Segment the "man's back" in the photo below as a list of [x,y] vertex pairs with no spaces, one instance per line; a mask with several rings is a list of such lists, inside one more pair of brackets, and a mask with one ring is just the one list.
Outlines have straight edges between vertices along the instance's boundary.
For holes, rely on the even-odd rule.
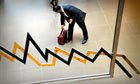
[[73,18],[74,20],[79,21],[84,20],[85,16],[86,13],[81,10],[78,8],[71,5],[65,5],[63,6],[64,12],[70,17],[68,18]]

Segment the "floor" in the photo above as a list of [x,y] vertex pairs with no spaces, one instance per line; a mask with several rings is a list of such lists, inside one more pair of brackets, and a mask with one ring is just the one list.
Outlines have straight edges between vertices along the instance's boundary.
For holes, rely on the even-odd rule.
[[[62,5],[70,4],[75,6],[81,9],[87,13],[85,21],[87,28],[89,36],[88,42],[83,45],[81,43],[83,38],[81,30],[77,24],[75,24],[73,39],[70,43],[63,45],[59,45],[57,42],[57,38],[61,30],[60,25],[60,15],[53,12],[51,7],[49,4],[49,0],[0,0],[0,46],[15,54],[22,59],[23,57],[22,47],[24,49],[26,41],[27,33],[30,34],[33,39],[37,44],[44,54],[46,48],[54,52],[55,48],[56,47],[69,53],[70,53],[72,48],[73,48],[86,55],[87,52],[90,51],[98,52],[102,48],[103,48],[110,53],[112,52],[113,39],[114,35],[116,17],[118,2],[118,0],[59,0],[59,4]],[[12,62],[4,56],[0,57],[0,84],[20,84],[33,82],[40,81],[71,77],[88,75],[105,73],[109,73],[111,60],[106,56],[100,55],[98,59],[93,63],[88,61],[85,63],[75,59],[74,57],[69,66],[57,59],[55,64],[48,66],[45,61],[38,51],[36,49],[32,43],[30,43],[28,54],[32,55],[27,57],[26,65],[16,59]],[[140,6],[140,0],[125,0],[125,4],[122,23],[119,42],[118,50],[118,54],[124,54],[135,66],[140,71],[140,51],[140,10],[139,12]],[[112,78],[93,79],[76,81],[69,81],[50,83],[49,84],[140,84],[140,75],[137,75],[125,61],[121,58],[117,57],[117,58],[126,69],[132,74],[133,78],[129,78],[116,64],[115,69],[114,77]],[[19,49],[14,53],[14,46],[15,42],[20,45],[20,49]],[[49,54],[48,62],[47,64],[51,64],[53,60],[53,56]],[[65,54],[59,52],[58,55],[67,60],[69,56],[63,55]],[[80,59],[84,59],[75,53],[74,52],[74,56],[78,57]],[[32,59],[31,60],[31,56],[37,60],[35,63]],[[1,53],[5,54],[10,57],[7,53],[4,53],[1,49]],[[88,57],[92,58],[96,55],[91,55]],[[67,29],[68,25],[67,23],[65,29]],[[36,63],[36,62],[40,62],[40,65]],[[46,66],[39,66],[44,64]],[[47,84],[49,83],[42,83]]]

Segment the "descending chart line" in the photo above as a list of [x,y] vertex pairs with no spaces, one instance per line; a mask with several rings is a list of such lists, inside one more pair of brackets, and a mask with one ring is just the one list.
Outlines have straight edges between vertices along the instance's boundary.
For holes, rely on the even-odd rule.
[[[24,49],[15,42],[13,50],[13,53],[12,53],[6,49],[0,46],[0,61],[2,56],[3,56],[10,60],[12,62],[14,62],[14,59],[16,59],[21,62],[21,63],[26,64],[27,58],[27,56],[31,59],[39,66],[55,66],[56,64],[56,59],[57,59],[66,64],[66,65],[70,65],[72,61],[72,58],[77,60],[83,63],[86,63],[87,60],[93,63],[94,63],[99,56],[100,55],[105,55],[109,57],[111,60],[112,58],[112,57],[106,50],[102,48],[97,52],[95,54],[95,52],[93,53],[88,51],[86,55],[85,55],[77,50],[73,48],[71,49],[70,53],[68,53],[56,47],[55,48],[53,53],[51,50],[50,50],[46,48],[45,51],[45,53],[43,53],[43,52],[37,44],[33,39],[29,33],[27,33],[27,36],[25,45],[25,49]],[[50,53],[53,57],[53,59],[52,64],[44,64],[39,63],[35,58],[28,53],[30,43],[32,43],[37,50],[44,59],[46,62],[47,63],[48,63],[49,58],[48,60],[48,57]],[[131,78],[132,76],[118,60],[116,60],[116,64],[120,67],[127,76]],[[16,50],[18,49],[22,51],[23,54],[24,52],[23,58],[24,59],[22,59],[16,55]],[[61,53],[62,51],[65,55],[69,56],[68,59],[68,60],[63,59],[62,57],[57,54],[59,50]],[[75,56],[73,56],[74,54],[75,53],[84,58],[84,60],[81,59]],[[90,54],[94,54],[96,55],[92,58],[89,57]],[[9,55],[6,55],[7,54]],[[9,57],[10,56],[12,57]]]

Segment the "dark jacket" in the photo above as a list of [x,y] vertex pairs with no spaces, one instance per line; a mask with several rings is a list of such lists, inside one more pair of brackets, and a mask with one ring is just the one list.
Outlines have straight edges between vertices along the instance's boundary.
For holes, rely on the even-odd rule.
[[68,17],[65,16],[65,18],[63,13],[61,13],[61,23],[63,26],[63,19],[67,19],[67,20],[71,18],[75,20],[73,21],[79,22],[83,22],[85,19],[86,13],[81,10],[80,9],[75,7],[71,5],[66,5],[62,6],[64,11],[67,15]]

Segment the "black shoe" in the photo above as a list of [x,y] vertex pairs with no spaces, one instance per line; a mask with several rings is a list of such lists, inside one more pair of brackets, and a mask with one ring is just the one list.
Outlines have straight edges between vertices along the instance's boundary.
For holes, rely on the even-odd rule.
[[83,41],[82,39],[82,44],[84,44],[88,41],[85,39]]
[[53,1],[52,1],[49,3],[53,5]]
[[68,43],[72,40],[67,39],[66,42],[67,43]]
[[55,6],[52,0],[50,3],[50,4],[53,8]]

